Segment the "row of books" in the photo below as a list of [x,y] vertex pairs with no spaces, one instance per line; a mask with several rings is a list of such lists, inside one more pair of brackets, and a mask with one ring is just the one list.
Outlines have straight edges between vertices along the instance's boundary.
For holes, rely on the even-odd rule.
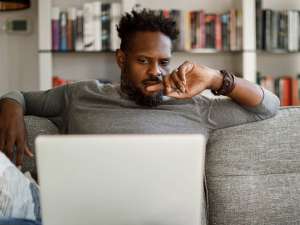
[[[52,49],[56,51],[89,51],[114,50],[119,47],[120,41],[117,34],[116,25],[119,21],[121,14],[121,5],[118,3],[101,3],[99,0],[94,2],[84,3],[82,9],[78,9],[73,7],[63,10],[54,6],[52,10]],[[242,49],[242,16],[241,11],[231,9],[230,11],[222,14],[208,13],[202,10],[196,11],[168,10],[157,10],[157,13],[160,13],[166,17],[171,17],[176,21],[177,27],[180,32],[178,40],[174,44],[175,50],[211,49],[216,50],[233,51]]]
[[257,0],[256,11],[256,29],[257,49],[260,49],[270,51],[278,50],[293,51],[299,51],[300,45],[300,11],[295,10],[291,10],[277,11],[269,9],[261,9],[261,1]]
[[52,8],[52,16],[51,20],[52,34],[52,50],[57,51],[89,51],[114,50],[119,47],[119,40],[116,29],[116,25],[119,21],[121,14],[121,4],[116,2],[112,3],[101,3],[101,1],[95,1],[89,2],[83,4],[81,9],[73,7],[65,9],[61,9],[57,7]]
[[193,11],[167,10],[161,10],[161,13],[167,17],[173,18],[176,22],[178,30],[180,31],[179,38],[175,44],[175,50],[210,49],[228,51],[242,50],[242,14],[240,10],[232,9],[230,11],[220,14],[212,13],[208,13],[203,10]]
[[268,76],[258,76],[258,82],[260,85],[276,94],[279,98],[280,100],[281,106],[300,105],[300,74],[295,77],[286,75],[281,77],[275,78],[271,75],[266,75]]

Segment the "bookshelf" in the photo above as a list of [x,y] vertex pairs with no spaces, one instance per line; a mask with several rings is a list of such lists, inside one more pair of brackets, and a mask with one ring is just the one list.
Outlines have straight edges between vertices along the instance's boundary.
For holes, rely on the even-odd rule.
[[[266,75],[272,75],[275,77],[277,77],[288,74],[292,76],[295,76],[300,73],[300,66],[299,62],[300,58],[300,53],[298,49],[298,51],[278,50],[257,50],[257,69],[261,74]],[[287,0],[283,1],[279,0],[262,0],[262,9],[270,9],[275,11],[294,10],[300,10],[300,1],[296,0]]]
[[[136,4],[153,9],[169,9],[172,5],[172,9],[189,10],[198,10],[202,9],[207,12],[216,13],[222,13],[236,7],[242,11],[242,18],[243,36],[242,49],[238,51],[219,51],[212,49],[199,49],[187,51],[178,51],[174,52],[171,64],[172,69],[187,60],[219,69],[226,69],[243,75],[245,79],[255,82],[256,78],[257,55],[256,51],[255,32],[255,0],[222,0],[222,2],[215,0],[189,0],[185,1],[177,0],[170,0],[166,1],[156,0],[149,1],[145,0],[121,0],[122,8],[122,12],[128,12]],[[61,52],[51,50],[51,10],[53,6],[64,8],[81,6],[85,2],[91,2],[91,0],[44,0],[39,2],[38,10],[39,14],[39,49],[38,53],[39,59],[39,89],[44,90],[52,87],[52,75],[59,75],[66,79],[76,80],[89,79],[105,79],[117,82],[119,79],[119,70],[115,62],[113,51],[88,52],[82,51],[77,52],[73,51]]]

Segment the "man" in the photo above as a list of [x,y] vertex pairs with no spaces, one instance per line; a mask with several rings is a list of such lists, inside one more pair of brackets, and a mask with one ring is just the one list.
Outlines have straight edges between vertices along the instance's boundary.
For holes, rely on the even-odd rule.
[[[121,40],[121,46],[116,52],[116,60],[121,70],[121,85],[117,86],[91,81],[80,82],[41,92],[12,92],[2,97],[0,104],[0,148],[11,160],[13,156],[13,146],[16,145],[17,151],[17,157],[16,164],[21,166],[24,154],[30,157],[33,156],[27,145],[23,115],[33,115],[47,117],[57,125],[62,133],[82,134],[91,133],[105,134],[126,133],[201,133],[207,136],[211,130],[259,120],[268,118],[276,114],[279,106],[279,99],[270,92],[243,79],[235,77],[227,71],[220,71],[186,61],[172,72],[170,68],[172,42],[176,39],[178,32],[173,21],[147,10],[143,10],[139,12],[135,11],[122,17],[117,29]],[[217,95],[225,95],[230,98],[222,98],[212,99],[204,97],[199,93],[209,88]]]

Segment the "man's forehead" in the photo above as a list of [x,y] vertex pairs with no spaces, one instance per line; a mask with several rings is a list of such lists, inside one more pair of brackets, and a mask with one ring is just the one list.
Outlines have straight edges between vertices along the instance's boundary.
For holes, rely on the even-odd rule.
[[163,57],[171,57],[171,55],[172,43],[169,37],[160,32],[156,32],[147,31],[143,32],[136,32],[132,37],[130,46],[133,53],[137,54],[150,55],[162,54],[166,56]]

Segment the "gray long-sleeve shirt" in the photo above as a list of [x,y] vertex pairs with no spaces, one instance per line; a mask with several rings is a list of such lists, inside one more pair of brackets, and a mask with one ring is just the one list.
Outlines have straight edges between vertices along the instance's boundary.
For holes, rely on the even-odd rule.
[[22,105],[25,115],[33,115],[46,117],[53,121],[60,129],[62,133],[77,134],[96,134],[145,133],[153,134],[156,133],[199,133],[203,134],[207,137],[210,130],[227,127],[249,122],[266,119],[276,114],[279,107],[279,101],[277,97],[268,90],[263,89],[264,94],[262,102],[257,107],[243,107],[228,98],[213,99],[200,95],[195,96],[190,99],[181,100],[170,98],[164,100],[162,104],[154,108],[143,108],[127,98],[120,90],[119,86],[107,84],[102,84],[97,81],[84,81],[67,85],[45,91],[31,92],[23,92],[13,91],[1,97],[13,99]]

